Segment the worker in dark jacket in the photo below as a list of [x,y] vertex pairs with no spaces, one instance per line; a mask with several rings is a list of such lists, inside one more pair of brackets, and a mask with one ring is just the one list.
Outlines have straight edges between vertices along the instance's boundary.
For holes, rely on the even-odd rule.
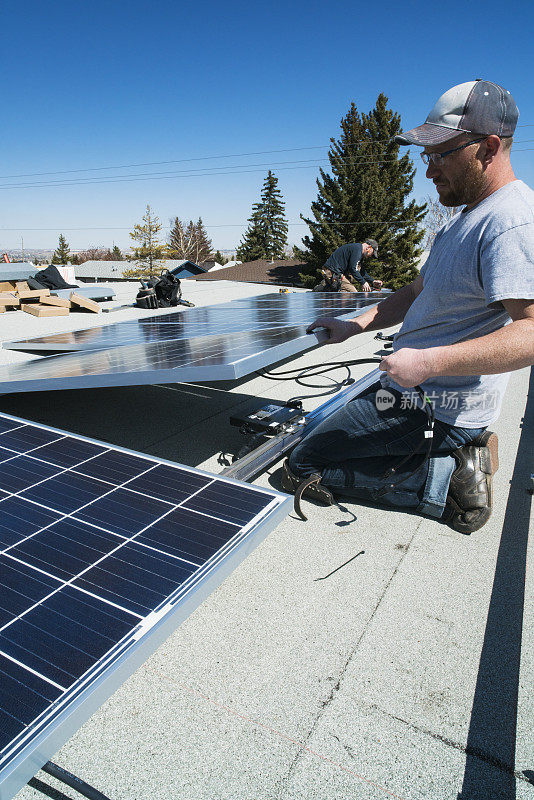
[[361,243],[345,244],[335,250],[325,263],[324,268],[329,269],[335,274],[345,278],[344,285],[346,280],[352,287],[355,280],[359,287],[351,290],[369,292],[372,287],[378,289],[382,287],[382,281],[373,279],[366,271],[364,263],[371,258],[378,258],[378,243],[372,239],[368,239]]

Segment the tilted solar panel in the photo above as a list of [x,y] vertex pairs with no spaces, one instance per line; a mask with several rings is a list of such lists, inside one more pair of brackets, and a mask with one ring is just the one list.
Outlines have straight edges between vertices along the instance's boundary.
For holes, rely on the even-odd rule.
[[373,305],[385,295],[381,293],[336,294],[307,292],[282,295],[272,295],[241,299],[222,304],[179,311],[173,311],[136,320],[120,322],[105,326],[92,327],[87,329],[4,343],[3,348],[40,353],[56,353],[67,351],[107,349],[115,347],[191,338],[201,336],[307,325],[318,316],[343,314],[352,311],[356,312]]
[[100,704],[109,696],[287,513],[289,498],[270,490],[251,486],[0,414],[0,799],[11,798]]
[[[225,330],[231,326],[235,311],[227,310],[223,312],[229,323],[210,326],[219,332],[215,335],[197,335],[186,338],[177,338],[174,334],[175,323],[163,322],[153,330],[153,317],[139,322],[138,331],[147,330],[147,337],[135,344],[123,344],[109,348],[61,354],[0,368],[0,393],[59,390],[64,389],[231,380],[236,380],[257,370],[310,349],[326,339],[326,331],[318,329],[311,334],[306,334],[306,326],[317,316],[325,314],[354,318],[376,303],[372,298],[357,307],[356,300],[340,301],[341,295],[334,295],[330,308],[319,300],[310,306],[309,301],[299,300],[304,308],[297,311],[307,319],[303,325],[292,326],[275,323],[274,327],[255,325],[249,330],[231,333]],[[290,297],[314,298],[314,292]],[[266,312],[267,321],[274,313],[272,306]],[[166,329],[171,329],[171,338],[166,338]],[[79,333],[91,335],[91,329]]]

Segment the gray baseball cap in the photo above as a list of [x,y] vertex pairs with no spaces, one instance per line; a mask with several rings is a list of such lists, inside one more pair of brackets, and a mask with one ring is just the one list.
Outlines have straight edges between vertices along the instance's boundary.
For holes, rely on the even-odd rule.
[[396,142],[403,145],[412,144],[423,146],[439,145],[463,133],[486,135],[496,134],[501,137],[508,137],[514,134],[519,114],[517,106],[510,92],[497,84],[490,81],[479,79],[452,87],[440,97],[423,124],[395,137]]
[[369,238],[368,238],[364,241],[373,248],[373,252],[372,257],[377,258],[378,258],[378,244],[375,239]]

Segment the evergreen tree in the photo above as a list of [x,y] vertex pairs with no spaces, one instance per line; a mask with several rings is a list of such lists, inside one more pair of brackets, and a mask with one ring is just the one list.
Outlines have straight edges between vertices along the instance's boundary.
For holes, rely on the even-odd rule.
[[139,246],[134,248],[134,261],[138,266],[124,271],[122,276],[130,278],[138,278],[152,276],[159,271],[160,266],[155,261],[164,257],[164,247],[160,241],[158,235],[162,227],[158,217],[153,214],[151,207],[147,204],[145,213],[142,219],[142,224],[136,224],[130,236]]
[[55,265],[66,265],[69,261],[71,257],[70,254],[70,248],[64,236],[61,233],[59,236],[58,247],[55,251],[51,263]]
[[191,259],[194,263],[199,264],[209,259],[213,253],[213,246],[211,240],[208,235],[202,220],[199,216],[197,223],[193,226],[194,234],[195,249],[194,258]]
[[124,260],[124,258],[119,247],[116,245],[114,245],[112,250],[111,251],[111,255],[110,260],[120,261]]
[[296,251],[296,256],[309,265],[302,277],[306,285],[313,285],[317,280],[317,272],[334,250],[345,243],[362,242],[368,237],[378,241],[380,260],[368,265],[373,277],[382,279],[388,288],[397,289],[413,280],[417,274],[415,264],[422,251],[420,245],[425,233],[418,225],[424,217],[426,206],[407,200],[413,186],[415,169],[409,155],[399,156],[399,147],[392,138],[401,131],[400,115],[387,108],[388,97],[381,93],[369,114],[360,114],[353,102],[340,124],[341,134],[338,140],[332,138],[329,154],[332,175],[320,169],[320,177],[317,181],[318,195],[311,208],[314,220],[300,216],[309,226],[312,235],[303,238],[304,249]]
[[190,260],[194,263],[199,264],[209,259],[212,254],[212,243],[208,235],[201,218],[195,223],[191,219],[185,228],[179,217],[175,217],[170,231],[167,250],[170,258]]
[[263,185],[260,202],[253,205],[251,217],[249,219],[249,225],[237,250],[237,259],[244,261],[249,261],[257,259],[283,259],[287,242],[288,225],[285,216],[285,204],[278,186],[278,178],[269,170]]
[[213,260],[219,264],[222,265],[226,264],[229,259],[228,259],[224,256],[222,254],[218,249],[213,256]]

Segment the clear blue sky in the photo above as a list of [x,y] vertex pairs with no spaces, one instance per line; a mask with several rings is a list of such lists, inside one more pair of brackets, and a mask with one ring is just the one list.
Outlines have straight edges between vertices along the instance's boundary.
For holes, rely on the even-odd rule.
[[[148,202],[166,226],[170,217],[203,218],[215,247],[230,248],[237,245],[268,168],[278,176],[290,223],[297,223],[316,195],[318,164],[326,159],[329,137],[338,135],[339,122],[353,100],[361,111],[368,111],[383,90],[406,128],[422,123],[438,96],[452,85],[480,77],[500,82],[513,93],[521,113],[512,162],[518,176],[534,186],[534,99],[531,76],[534,9],[532,2],[451,0],[448,4],[298,0],[257,5],[241,1],[180,3],[165,0],[117,2],[36,2],[4,0],[0,14],[3,61],[0,187],[27,182],[115,178],[115,182],[32,188],[0,188],[0,249],[18,247],[23,234],[25,247],[56,247],[58,233],[63,231],[73,249],[93,245],[129,247],[128,233]],[[218,174],[116,181],[142,173],[175,172],[194,169]],[[433,192],[420,165],[414,191],[418,200]],[[224,158],[118,169],[123,165],[214,157]],[[4,177],[70,170],[87,170],[104,167],[110,169],[18,178]],[[290,242],[299,242],[307,227],[290,224]],[[245,156],[239,154],[285,149],[291,151]]]

